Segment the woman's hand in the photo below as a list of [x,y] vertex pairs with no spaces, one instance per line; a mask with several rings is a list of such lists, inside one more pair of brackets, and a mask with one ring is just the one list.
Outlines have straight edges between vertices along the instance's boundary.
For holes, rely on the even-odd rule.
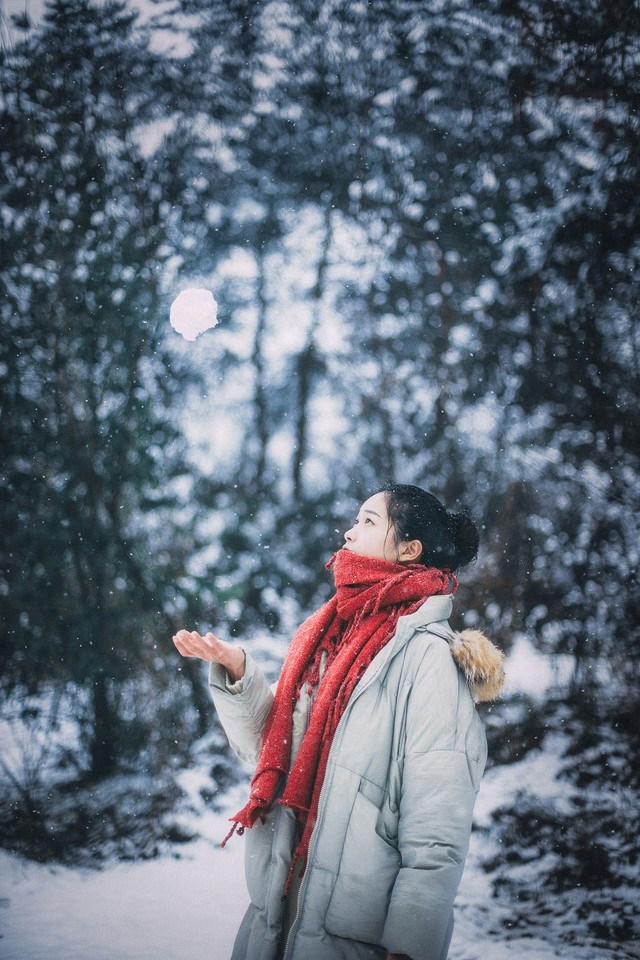
[[203,636],[194,631],[180,630],[172,637],[174,644],[182,656],[196,657],[205,661],[220,663],[226,670],[233,682],[243,678],[245,670],[245,651],[240,647],[223,640],[210,632]]

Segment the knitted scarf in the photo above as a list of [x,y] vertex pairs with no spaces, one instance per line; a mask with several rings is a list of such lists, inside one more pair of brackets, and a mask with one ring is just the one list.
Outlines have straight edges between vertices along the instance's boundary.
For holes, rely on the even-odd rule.
[[[401,564],[357,554],[342,547],[332,555],[325,567],[333,567],[335,594],[300,625],[295,633],[285,659],[272,706],[266,721],[259,760],[251,781],[250,796],[245,806],[229,819],[235,823],[222,842],[222,847],[238,827],[238,834],[253,826],[258,817],[264,822],[266,812],[272,807],[282,775],[286,777],[283,793],[277,802],[289,806],[295,811],[303,833],[294,852],[284,891],[286,896],[298,858],[306,858],[310,838],[316,818],[319,795],[335,730],[355,686],[375,656],[394,635],[399,616],[415,612],[429,595],[453,593],[458,587],[457,577],[447,568],[426,567],[418,563]],[[294,706],[305,682],[310,690],[318,680],[322,651],[328,654],[324,671],[311,712],[307,729],[290,769],[290,758]]]

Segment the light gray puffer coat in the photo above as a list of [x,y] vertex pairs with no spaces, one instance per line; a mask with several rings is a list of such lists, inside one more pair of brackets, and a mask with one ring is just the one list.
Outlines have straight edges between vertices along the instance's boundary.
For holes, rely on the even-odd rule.
[[[451,595],[428,597],[419,609],[399,619],[394,636],[376,656],[356,686],[342,716],[331,747],[294,922],[282,944],[285,906],[282,895],[294,845],[295,817],[291,809],[275,802],[265,821],[245,830],[245,872],[250,901],[235,941],[231,960],[384,960],[387,952],[406,954],[413,960],[445,960],[453,928],[453,905],[467,854],[475,799],[486,762],[487,748],[483,724],[474,706],[474,699],[493,699],[503,683],[502,655],[480,630],[453,631],[448,622],[453,604]],[[210,663],[209,684],[213,701],[232,748],[242,760],[255,766],[276,683],[271,688],[253,657],[247,652],[244,679],[233,686],[221,665]],[[297,702],[294,723],[301,736],[306,722],[304,702]]]

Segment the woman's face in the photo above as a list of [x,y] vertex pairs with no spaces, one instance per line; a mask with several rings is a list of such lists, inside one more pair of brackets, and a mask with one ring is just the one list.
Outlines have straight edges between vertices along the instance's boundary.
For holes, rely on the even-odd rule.
[[363,503],[351,528],[346,531],[344,547],[355,553],[392,562],[412,562],[418,558],[423,548],[419,540],[406,541],[396,546],[394,532],[390,527],[385,493],[382,491],[375,494]]

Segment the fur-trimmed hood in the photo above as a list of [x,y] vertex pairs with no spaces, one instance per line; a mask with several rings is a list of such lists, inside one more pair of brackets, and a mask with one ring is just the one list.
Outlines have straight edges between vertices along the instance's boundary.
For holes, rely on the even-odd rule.
[[505,683],[504,654],[480,629],[466,628],[459,632],[453,630],[454,636],[449,642],[451,652],[454,659],[465,675],[476,701],[493,701],[500,693]]
[[500,693],[505,683],[504,654],[480,629],[465,628],[459,632],[453,630],[448,621],[453,608],[453,596],[449,595],[432,595],[413,613],[403,618],[418,631],[429,630],[448,642],[452,656],[464,674],[470,687],[474,699],[479,702],[494,700]]

